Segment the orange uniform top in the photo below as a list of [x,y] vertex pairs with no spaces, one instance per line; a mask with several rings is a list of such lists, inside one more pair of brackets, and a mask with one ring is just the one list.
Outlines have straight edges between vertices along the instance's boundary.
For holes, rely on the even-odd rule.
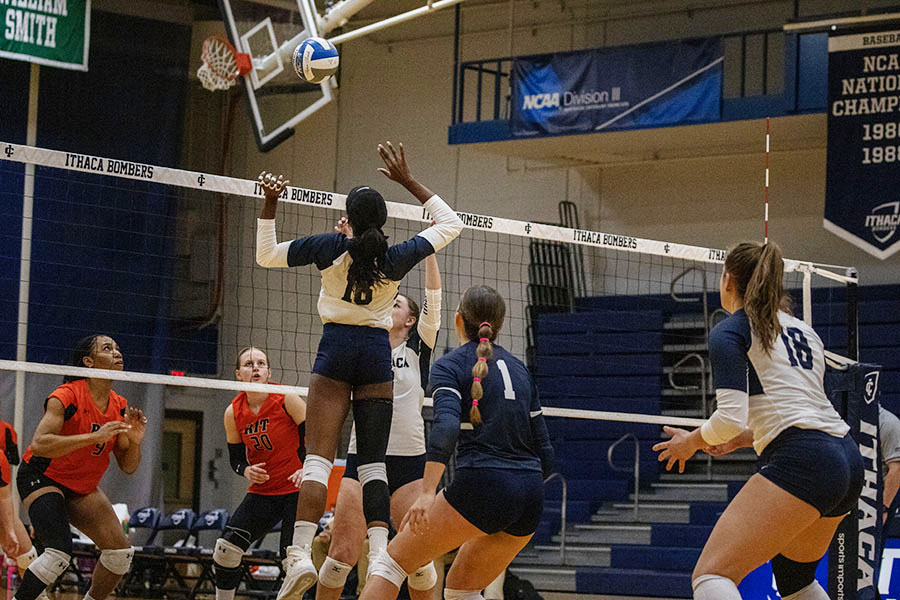
[[5,453],[0,452],[0,487],[5,487],[11,483],[11,469],[10,464],[7,458]]
[[17,435],[11,424],[4,421],[0,421],[0,444],[2,444],[2,451],[11,465],[17,465],[20,461],[20,457],[17,442]]
[[296,492],[298,488],[287,478],[303,466],[298,454],[300,443],[297,425],[286,409],[283,394],[269,394],[257,413],[253,413],[249,407],[246,392],[241,392],[232,401],[233,414],[237,430],[246,449],[248,464],[265,463],[264,468],[270,478],[264,483],[251,485],[247,492],[264,495],[278,495]]
[[[34,455],[29,445],[23,460],[45,474],[49,478],[79,494],[88,494],[96,489],[109,464],[109,455],[116,443],[117,435],[103,443],[86,446],[59,457],[53,458],[42,457]],[[108,406],[105,413],[101,412],[93,400],[85,379],[60,385],[48,398],[56,398],[62,403],[64,412],[64,422],[59,435],[74,435],[90,433],[99,429],[108,422],[122,420],[126,411],[127,400],[110,389]]]

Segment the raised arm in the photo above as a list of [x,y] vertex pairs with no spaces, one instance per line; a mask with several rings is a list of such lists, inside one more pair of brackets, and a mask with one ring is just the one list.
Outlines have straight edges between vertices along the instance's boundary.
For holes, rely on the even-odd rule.
[[268,268],[288,266],[288,253],[291,242],[277,243],[275,227],[275,219],[278,200],[289,182],[280,175],[276,178],[272,173],[264,171],[259,176],[260,185],[264,193],[265,201],[257,222],[257,237],[256,260],[259,265]]
[[73,451],[86,446],[95,445],[99,448],[114,436],[128,430],[129,425],[120,421],[109,421],[96,431],[90,433],[71,435],[59,435],[65,420],[63,402],[57,398],[52,396],[47,400],[46,409],[38,425],[31,443],[32,452],[36,456],[50,458],[55,458],[66,455]]
[[436,344],[437,335],[441,325],[441,279],[436,257],[432,254],[425,258],[425,298],[417,328],[418,333],[423,343],[433,350]]

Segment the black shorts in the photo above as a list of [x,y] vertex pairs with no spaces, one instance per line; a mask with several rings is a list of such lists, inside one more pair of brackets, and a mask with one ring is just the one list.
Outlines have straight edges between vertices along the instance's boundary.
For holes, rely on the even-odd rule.
[[543,511],[544,486],[542,472],[510,469],[480,468],[462,468],[456,470],[453,480],[444,491],[444,497],[452,507],[470,523],[488,535],[502,531],[514,536],[525,536],[533,534],[537,528]]
[[268,534],[278,522],[282,523],[280,535],[280,543],[279,547],[281,556],[285,556],[285,549],[292,544],[293,532],[293,525],[296,519],[296,510],[298,499],[298,492],[288,494],[274,495],[267,495],[248,493],[231,516],[226,526],[224,538],[246,551],[252,543]]
[[55,487],[61,490],[65,498],[78,497],[82,495],[77,493],[47,476],[41,471],[27,462],[23,461],[19,467],[16,479],[17,488],[20,498],[24,500],[27,496],[36,491],[46,487]]
[[[385,461],[389,491],[391,495],[397,490],[407,484],[423,478],[426,459],[426,454],[412,456],[397,456],[387,455]],[[346,467],[343,477],[358,481],[358,455],[349,453],[346,460]]]
[[356,386],[388,382],[393,381],[393,375],[389,334],[387,330],[372,327],[328,323],[324,325],[313,369],[314,373]]
[[843,515],[856,508],[858,499],[864,483],[864,464],[857,445],[850,435],[839,438],[818,430],[790,427],[781,433],[765,447],[758,461],[758,473],[792,495],[816,508],[823,517],[835,517]]

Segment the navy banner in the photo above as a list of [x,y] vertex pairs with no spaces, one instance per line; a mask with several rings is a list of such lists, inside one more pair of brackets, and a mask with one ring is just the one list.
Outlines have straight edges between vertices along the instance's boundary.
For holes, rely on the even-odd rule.
[[831,598],[842,600],[874,600],[877,596],[877,577],[882,547],[882,478],[879,443],[878,386],[880,367],[868,364],[852,364],[844,371],[829,371],[825,380],[831,400],[847,423],[863,457],[865,469],[865,482],[858,504],[858,510],[852,512],[840,523],[829,550],[828,591]]
[[720,116],[723,54],[720,39],[697,39],[623,47],[607,48],[516,58],[513,65],[510,127],[514,135],[555,135],[568,133],[641,128],[718,121]]
[[829,36],[829,90],[827,176],[824,228],[882,260],[900,250],[900,202],[897,191],[900,184],[900,30]]

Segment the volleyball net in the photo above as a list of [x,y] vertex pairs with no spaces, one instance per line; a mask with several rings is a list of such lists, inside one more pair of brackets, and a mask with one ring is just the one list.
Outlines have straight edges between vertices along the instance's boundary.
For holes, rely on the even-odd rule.
[[[99,332],[112,336],[122,348],[127,371],[113,378],[150,382],[144,375],[176,377],[152,381],[191,387],[190,379],[232,381],[237,350],[250,344],[266,349],[280,384],[306,386],[322,326],[316,310],[320,276],[314,268],[266,269],[255,264],[255,225],[262,195],[256,181],[0,142],[3,309],[0,313],[0,367],[5,370],[61,371],[77,338]],[[464,233],[437,256],[443,283],[442,327],[436,357],[457,344],[451,325],[461,294],[474,283],[494,286],[507,301],[507,315],[499,343],[529,362],[547,404],[561,407],[701,418],[709,413],[713,396],[706,346],[709,329],[725,315],[718,304],[718,282],[725,250],[580,229],[575,206],[561,202],[559,225],[460,212]],[[827,348],[844,355],[854,328],[846,326],[856,280],[852,269],[786,259],[786,284],[793,294],[799,314],[818,326]],[[332,230],[345,207],[345,194],[293,187],[286,190],[278,209],[277,227],[280,241]],[[389,220],[384,229],[393,243],[409,238],[429,225],[431,219],[412,198],[388,203]],[[400,292],[420,303],[424,293],[424,265],[418,266],[404,279]],[[387,189],[396,200],[400,189]]]

